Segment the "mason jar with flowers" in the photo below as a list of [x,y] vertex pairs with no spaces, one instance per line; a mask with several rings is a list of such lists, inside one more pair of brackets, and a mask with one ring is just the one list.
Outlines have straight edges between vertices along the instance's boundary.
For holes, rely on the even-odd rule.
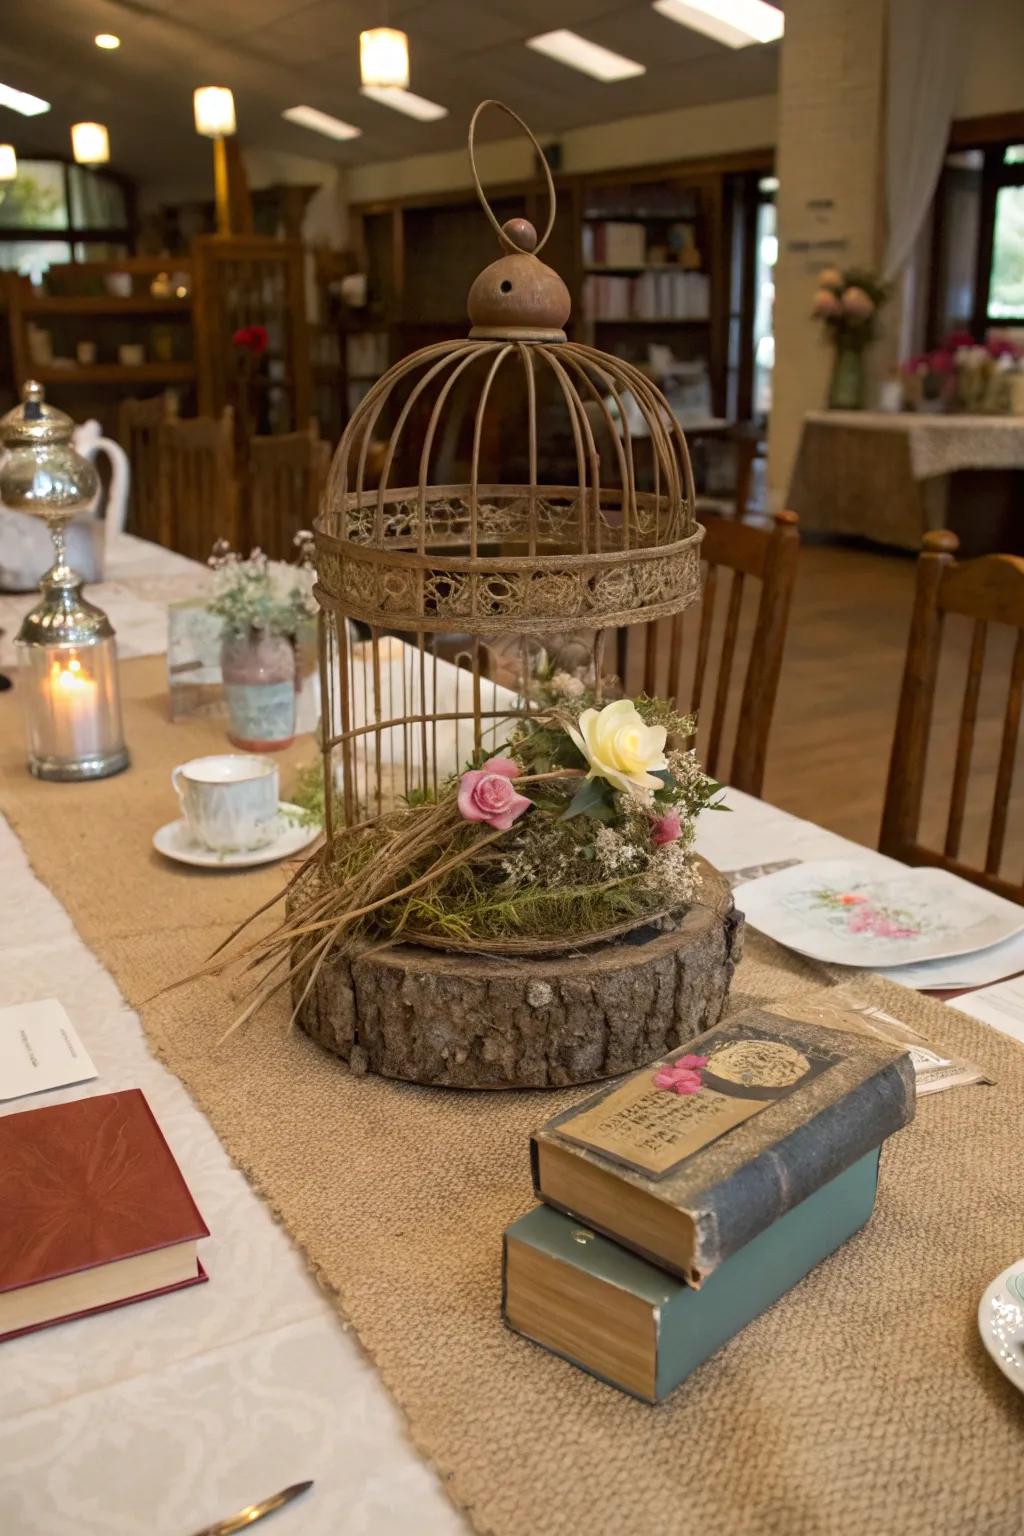
[[833,267],[824,269],[819,275],[812,305],[812,315],[821,321],[835,349],[828,403],[831,409],[863,409],[865,391],[863,354],[869,343],[875,338],[878,312],[890,296],[890,287],[868,269],[854,268],[843,271]]
[[296,704],[296,642],[300,631],[317,613],[312,593],[315,576],[309,557],[312,536],[300,533],[296,540],[300,552],[297,563],[270,560],[257,548],[245,559],[222,541],[215,546],[209,562],[213,572],[213,591],[209,606],[223,621],[221,653],[222,678],[229,714],[229,740],[245,751],[270,751],[285,748],[294,737]]

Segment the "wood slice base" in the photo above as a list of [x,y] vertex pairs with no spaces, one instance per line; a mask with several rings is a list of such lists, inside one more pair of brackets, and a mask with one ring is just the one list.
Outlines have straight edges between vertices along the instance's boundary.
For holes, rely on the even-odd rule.
[[403,945],[362,958],[331,957],[298,1014],[300,1027],[318,1043],[347,1061],[354,1072],[368,1071],[426,1085],[480,1089],[553,1087],[585,1083],[634,1070],[693,1038],[719,1020],[742,945],[743,916],[735,908],[727,880],[701,859],[699,901],[678,923],[664,920],[621,940],[576,953],[540,959],[494,960]]

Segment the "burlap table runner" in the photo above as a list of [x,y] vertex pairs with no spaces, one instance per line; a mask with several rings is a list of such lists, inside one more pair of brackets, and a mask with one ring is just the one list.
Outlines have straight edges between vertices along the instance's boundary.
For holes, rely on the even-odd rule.
[[[209,875],[164,863],[150,848],[151,833],[174,813],[167,775],[173,762],[224,745],[218,727],[167,722],[162,663],[146,659],[122,667],[133,768],[127,775],[89,786],[37,784],[24,771],[21,729],[12,695],[0,699],[0,802],[34,864],[141,1015],[153,1048],[189,1087],[232,1155],[289,1230],[406,1413],[412,1435],[478,1531],[503,1536],[717,1536],[770,1533],[780,1536],[1009,1536],[1024,1529],[1023,1400],[987,1360],[974,1318],[983,1287],[1024,1249],[1021,1139],[1024,1054],[1017,1045],[942,1005],[870,980],[862,988],[949,1051],[979,1060],[998,1085],[958,1089],[923,1101],[914,1125],[893,1139],[885,1152],[877,1209],[872,1224],[696,1373],[659,1409],[636,1403],[504,1330],[498,1314],[501,1229],[531,1204],[526,1141],[529,1129],[570,1100],[567,1094],[461,1094],[351,1078],[343,1066],[285,1027],[283,1005],[215,1048],[233,1012],[227,985],[203,983],[147,1004],[155,988],[195,967],[228,927],[278,888],[281,870]],[[812,993],[827,983],[823,972],[755,938],[735,980],[733,1004]]]

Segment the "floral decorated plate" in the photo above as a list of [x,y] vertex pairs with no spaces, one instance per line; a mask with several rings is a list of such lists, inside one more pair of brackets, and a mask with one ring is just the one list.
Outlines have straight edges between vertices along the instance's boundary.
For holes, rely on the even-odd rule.
[[978,1325],[983,1344],[999,1368],[1018,1389],[1024,1391],[1024,1258],[1004,1270],[987,1288],[979,1304]]
[[153,847],[163,855],[176,861],[201,868],[235,870],[257,866],[293,856],[306,848],[320,835],[322,828],[306,821],[300,808],[282,801],[279,808],[279,826],[277,834],[271,842],[254,849],[217,852],[196,841],[184,819],[175,820],[160,828],[153,836]]
[[1024,908],[983,890],[943,870],[924,867],[883,870],[875,860],[842,860],[804,862],[743,884],[736,890],[736,900],[752,927],[796,951],[824,962],[862,967],[891,967],[899,964],[964,955],[999,942],[1024,929]]

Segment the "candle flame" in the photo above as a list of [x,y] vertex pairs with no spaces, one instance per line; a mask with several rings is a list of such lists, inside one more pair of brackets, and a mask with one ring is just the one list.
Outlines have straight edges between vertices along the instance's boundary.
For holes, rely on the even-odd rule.
[[81,693],[95,686],[92,679],[82,670],[82,664],[78,658],[71,658],[65,668],[59,661],[54,661],[51,666],[51,684],[60,691],[67,693]]

